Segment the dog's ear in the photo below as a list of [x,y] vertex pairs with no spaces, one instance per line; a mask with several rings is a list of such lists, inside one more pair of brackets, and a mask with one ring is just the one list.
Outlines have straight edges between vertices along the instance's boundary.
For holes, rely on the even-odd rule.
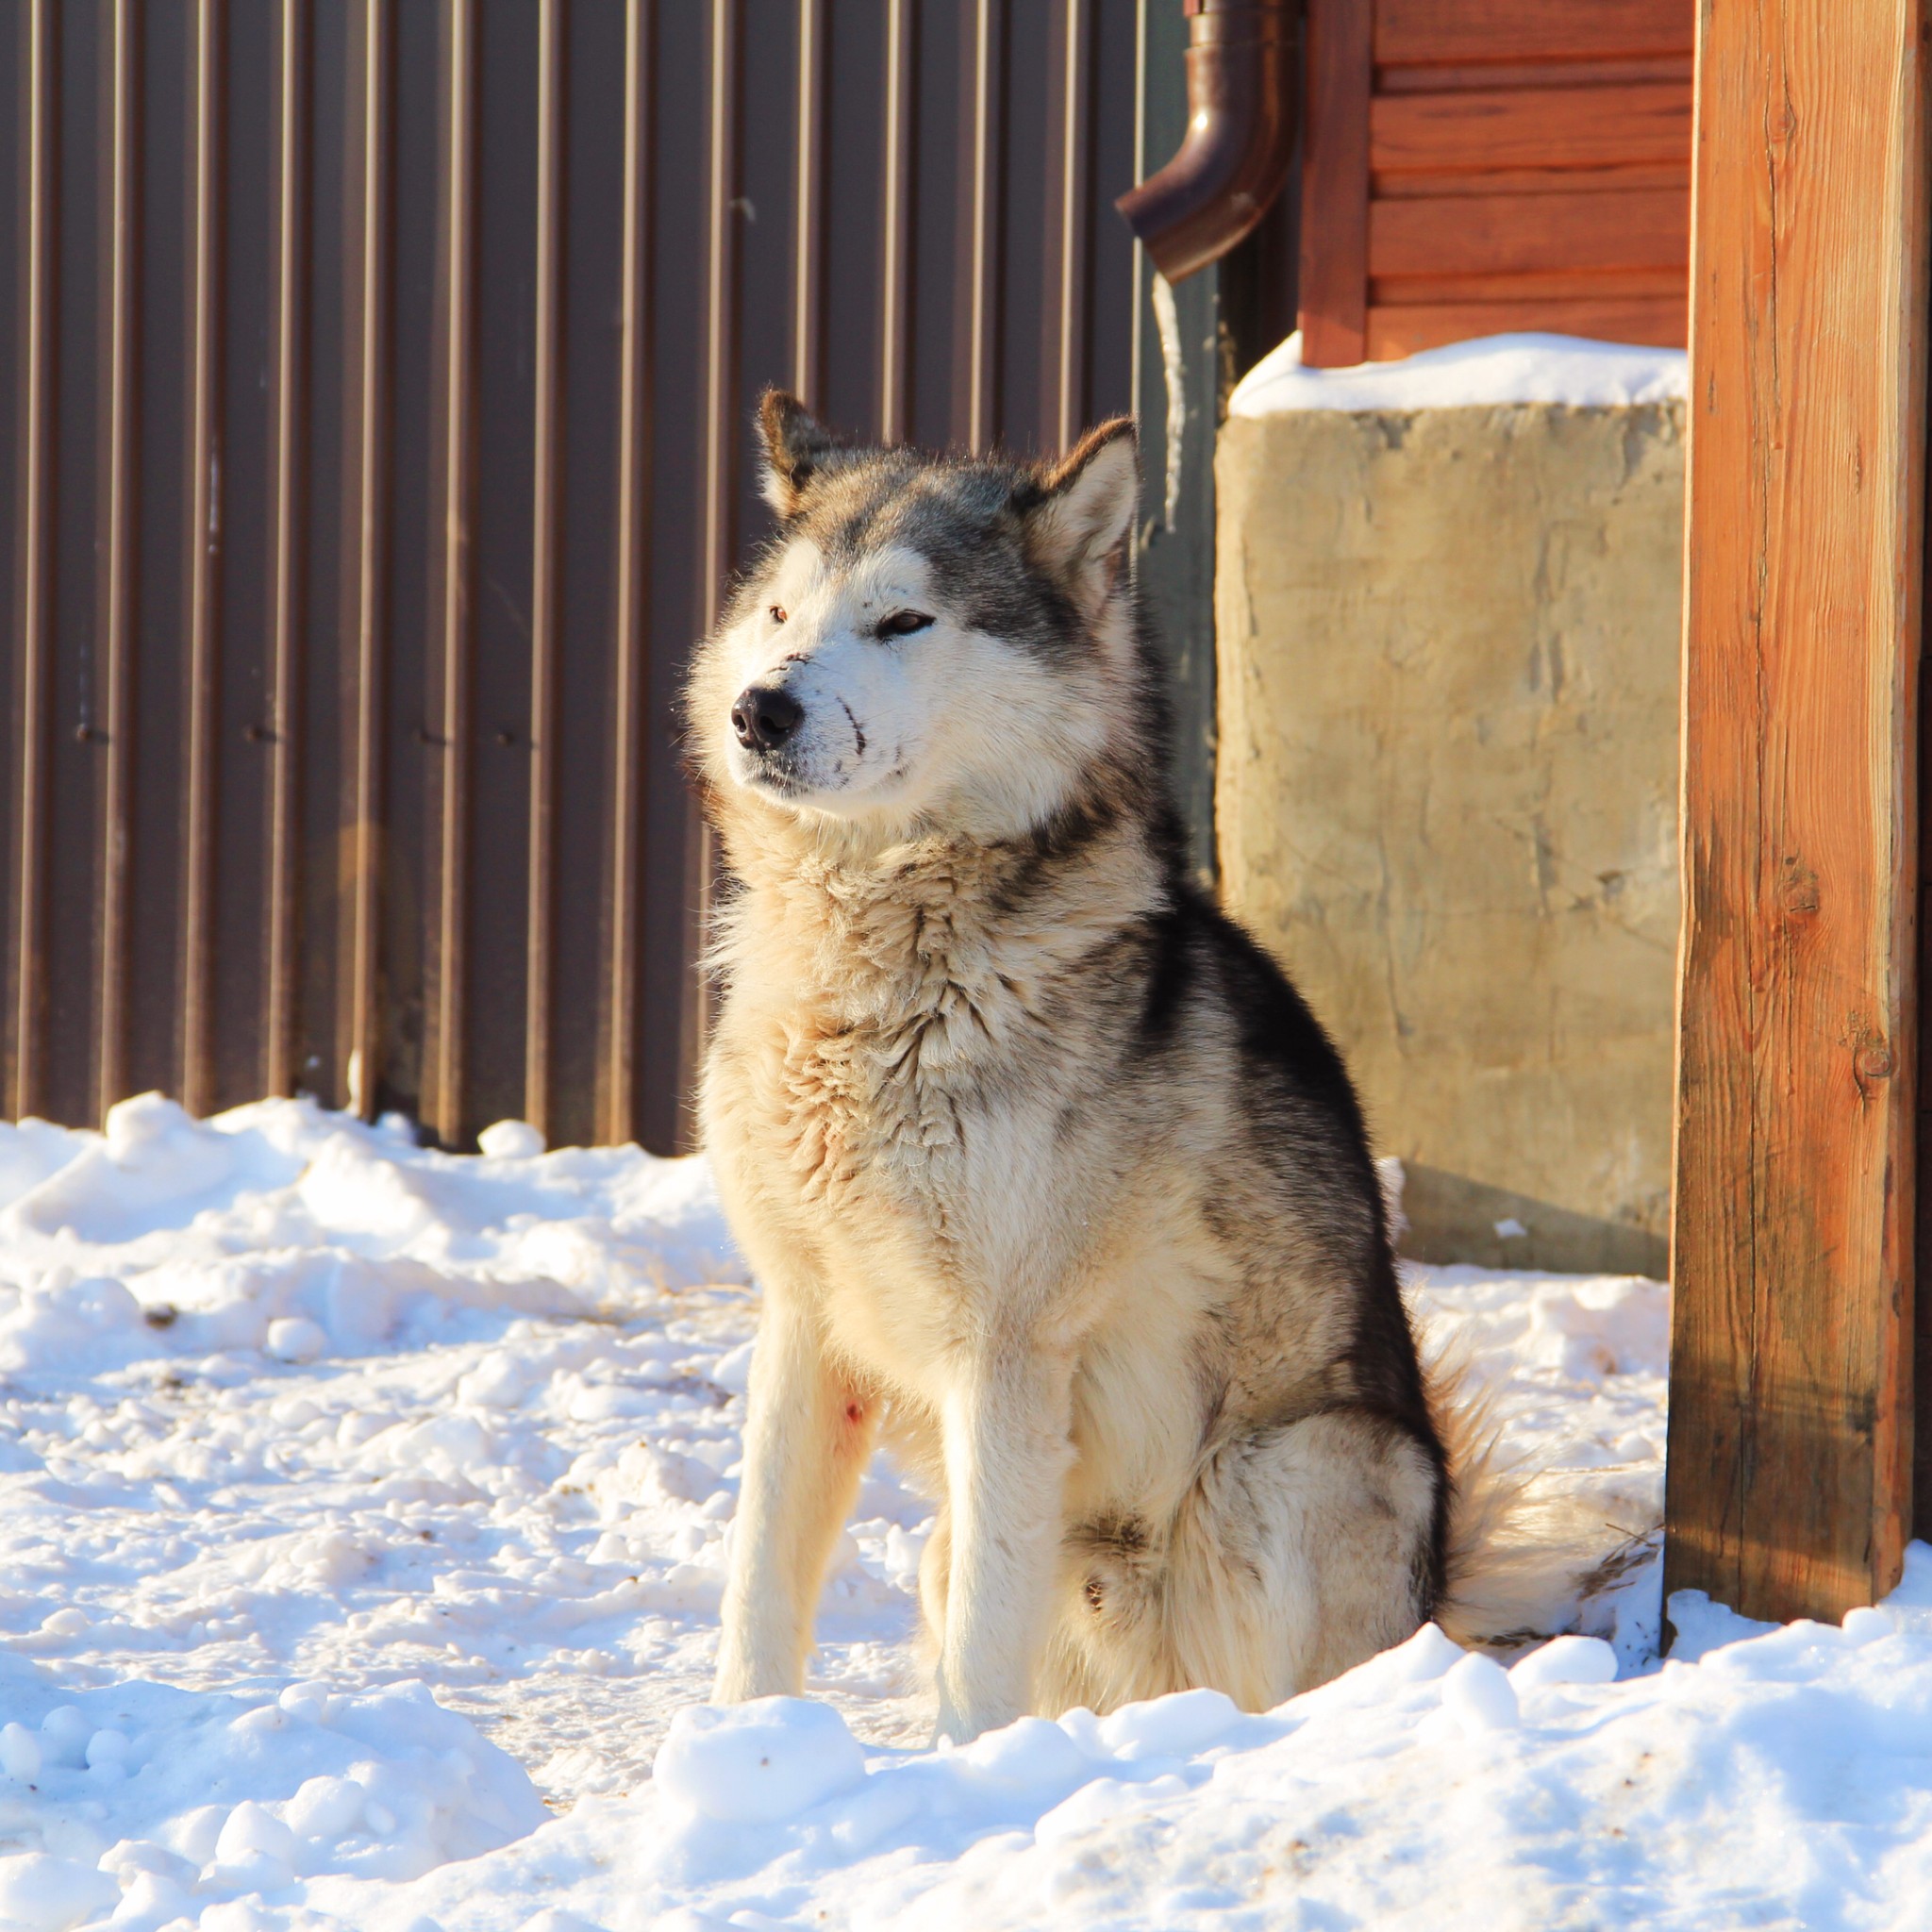
[[1051,573],[1070,580],[1084,608],[1096,612],[1111,593],[1124,569],[1125,541],[1137,508],[1140,479],[1137,435],[1132,418],[1122,417],[1094,427],[1066,456],[1036,473],[1038,494],[1027,508],[1027,545],[1035,558]]
[[836,448],[834,439],[794,394],[774,388],[764,391],[758,405],[758,423],[766,449],[761,491],[780,516],[788,518],[795,512],[812,475],[824,466]]

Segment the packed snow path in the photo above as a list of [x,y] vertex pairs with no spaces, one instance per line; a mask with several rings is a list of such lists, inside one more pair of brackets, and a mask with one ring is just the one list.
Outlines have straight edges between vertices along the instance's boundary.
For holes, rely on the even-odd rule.
[[201,1125],[153,1097],[118,1108],[104,1138],[29,1123],[0,1137],[0,1928],[134,1932],[575,1932],[717,1925],[1187,1926],[1915,1925],[1932,1885],[1932,1552],[1889,1608],[1763,1635],[1715,1607],[1679,1602],[1677,1662],[1655,1669],[1666,1291],[1655,1282],[1414,1270],[1410,1289],[1432,1339],[1461,1345],[1499,1392],[1512,1441],[1619,1551],[1579,1597],[1553,1557],[1547,1624],[1584,1631],[1504,1672],[1433,1632],[1270,1716],[1242,1717],[1211,1692],[1008,1731],[938,1755],[915,1635],[914,1575],[930,1509],[882,1464],[871,1474],[825,1595],[810,1701],[706,1712],[755,1311],[699,1162],[658,1162],[633,1149],[544,1153],[531,1130],[506,1124],[469,1159],[419,1151],[400,1123],[370,1128],[300,1103],[266,1103]]

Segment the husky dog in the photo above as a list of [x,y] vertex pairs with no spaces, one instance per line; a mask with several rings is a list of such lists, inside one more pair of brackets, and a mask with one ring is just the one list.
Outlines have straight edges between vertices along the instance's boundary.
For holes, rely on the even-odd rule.
[[941,1501],[920,1587],[938,1657],[939,1733],[959,1740],[1018,1717],[1208,1685],[1263,1709],[1405,1639],[1439,1608],[1451,1558],[1453,1478],[1398,1285],[1386,1210],[1357,1099],[1337,1051],[1277,966],[1189,880],[1170,791],[1163,679],[1126,562],[1140,476],[1132,423],[1106,423],[1060,460],[1030,465],[842,446],[786,393],[762,398],[766,492],[781,523],[696,658],[687,694],[694,764],[732,881],[713,955],[722,991],[702,1080],[702,1127],[732,1228],[764,1291],[715,1694],[722,1702],[799,1691],[825,1565],[880,1431]]

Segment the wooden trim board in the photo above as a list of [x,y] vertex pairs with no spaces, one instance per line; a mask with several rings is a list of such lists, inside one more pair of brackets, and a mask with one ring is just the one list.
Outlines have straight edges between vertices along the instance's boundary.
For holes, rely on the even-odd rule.
[[1363,360],[1366,325],[1369,197],[1369,119],[1372,78],[1370,9],[1366,0],[1308,0],[1305,38],[1307,78],[1299,299],[1304,361],[1309,366],[1349,366]]

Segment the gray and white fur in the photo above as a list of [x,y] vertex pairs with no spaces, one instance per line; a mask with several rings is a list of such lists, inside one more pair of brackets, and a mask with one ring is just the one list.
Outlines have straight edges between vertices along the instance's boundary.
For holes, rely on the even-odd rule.
[[939,1503],[920,1583],[937,1658],[940,1734],[961,1740],[1017,1717],[1212,1685],[1251,1709],[1267,1707],[1406,1638],[1442,1606],[1458,1531],[1445,1420],[1420,1368],[1359,1106],[1336,1049],[1278,967],[1189,880],[1170,793],[1163,678],[1126,561],[1140,475],[1131,423],[1107,423],[1060,460],[1032,465],[841,446],[786,394],[762,400],[767,492],[781,521],[695,661],[687,694],[692,759],[730,878],[713,957],[721,989],[702,1081],[702,1129],[733,1230],[764,1291],[715,1694],[723,1702],[800,1690],[825,1565],[880,1432]]

